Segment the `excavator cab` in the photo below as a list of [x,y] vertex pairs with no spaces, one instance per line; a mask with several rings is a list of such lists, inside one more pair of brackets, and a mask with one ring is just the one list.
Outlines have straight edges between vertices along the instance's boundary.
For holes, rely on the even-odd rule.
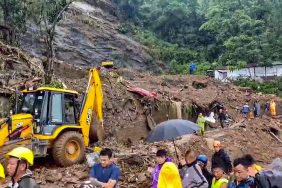
[[85,95],[80,106],[77,100],[78,96],[78,92],[71,90],[60,89],[48,87],[43,87],[33,90],[26,90],[22,91],[22,99],[16,114],[12,115],[8,118],[0,119],[0,157],[14,147],[20,145],[25,145],[33,150],[35,157],[44,157],[49,154],[52,154],[55,161],[63,166],[68,166],[80,162],[84,159],[85,147],[89,145],[89,138],[90,128],[92,124],[93,116],[95,113],[100,123],[96,127],[103,127],[102,112],[102,106],[103,96],[102,87],[99,75],[97,69],[90,69],[89,74],[89,79]]
[[47,135],[51,135],[58,128],[63,125],[70,125],[77,126],[78,122],[79,109],[77,107],[77,103],[78,93],[74,91],[68,90],[60,90],[52,88],[40,88],[34,91],[24,91],[23,94],[22,104],[20,106],[19,113],[31,114],[35,122],[33,129],[33,133],[38,134]]

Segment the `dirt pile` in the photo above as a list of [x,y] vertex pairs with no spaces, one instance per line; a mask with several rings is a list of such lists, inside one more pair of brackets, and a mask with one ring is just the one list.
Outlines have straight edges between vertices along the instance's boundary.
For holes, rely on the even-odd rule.
[[9,98],[15,93],[16,89],[21,90],[33,83],[40,81],[44,73],[41,61],[35,58],[32,58],[25,53],[23,53],[21,49],[17,48],[7,45],[0,41],[0,105],[5,108],[0,108],[0,117],[6,117],[9,113],[9,109],[11,109],[11,103],[13,100],[13,98]]
[[[213,152],[211,147],[214,139],[220,140],[225,148],[233,159],[244,154],[252,154],[261,165],[265,166],[271,162],[275,157],[282,157],[281,148],[282,150],[281,144],[270,135],[267,130],[267,122],[272,120],[266,117],[261,119],[257,119],[250,121],[246,121],[239,123],[234,127],[225,129],[208,131],[204,137],[200,137],[195,135],[185,136],[176,141],[178,149],[179,155],[185,152],[188,148],[192,148],[198,154],[206,154],[210,158]],[[109,138],[102,144],[99,146],[113,148],[115,155],[115,160],[122,170],[122,176],[120,180],[120,188],[146,188],[150,186],[150,173],[147,171],[148,167],[154,167],[154,155],[158,148],[163,148],[167,149],[172,157],[174,157],[174,161],[177,162],[173,146],[171,142],[163,142],[152,144],[145,143],[141,141],[131,146],[124,145],[118,142],[113,138]],[[42,163],[35,168],[35,176],[37,180],[44,188],[63,187],[78,187],[82,181],[87,180],[90,169],[86,163],[81,165],[75,165],[71,167],[63,168],[58,167],[53,164],[49,165],[52,160],[48,160],[47,164],[42,164]]]
[[[272,96],[259,94],[247,89],[243,89],[229,84],[224,84],[207,77],[195,76],[174,76],[170,75],[154,76],[148,73],[135,72],[125,69],[114,69],[112,70],[102,70],[101,74],[105,99],[104,104],[104,117],[107,139],[104,143],[95,143],[100,146],[112,148],[116,154],[116,161],[122,170],[122,175],[120,183],[123,188],[131,187],[148,188],[150,183],[150,173],[146,172],[149,166],[154,166],[154,155],[158,148],[167,148],[171,155],[175,157],[174,150],[171,142],[164,142],[153,144],[144,143],[144,139],[150,130],[158,123],[167,119],[180,118],[195,120],[199,112],[207,113],[212,111],[217,112],[216,103],[223,105],[227,110],[233,122],[229,128],[223,129],[215,129],[208,131],[204,137],[200,137],[195,135],[190,136],[186,136],[176,141],[180,155],[190,146],[198,153],[205,153],[210,157],[213,153],[211,144],[214,139],[220,140],[231,155],[233,159],[243,154],[250,153],[262,164],[267,164],[275,157],[282,157],[282,149],[281,144],[278,140],[282,124],[280,117],[271,118],[264,114],[259,118],[243,121],[240,111],[243,104],[247,102],[251,105],[255,100],[259,100],[262,105],[272,98],[276,100],[278,108],[278,114],[281,114],[281,100]],[[90,170],[87,164],[77,165],[66,168],[60,168],[53,163],[52,159],[47,159],[46,163],[38,162],[34,169],[36,180],[44,187],[78,187],[81,182],[87,179]],[[56,69],[56,78],[61,80],[68,88],[78,90],[82,95],[87,84],[87,71],[78,67],[74,68],[65,64],[55,64],[60,68]],[[150,93],[155,92],[154,97],[145,97],[135,92],[127,91],[133,87],[139,87]],[[26,70],[33,70],[22,62],[15,65],[26,66]],[[0,56],[4,58],[10,57],[4,53]],[[277,138],[269,133],[274,132]],[[11,53],[14,58],[19,57]]]
[[[191,136],[186,136],[176,141],[180,155],[190,146],[199,154],[204,153],[211,157],[213,152],[212,147],[212,143],[214,139],[221,141],[226,149],[230,154],[232,159],[248,153],[252,154],[260,164],[265,165],[272,161],[276,157],[282,157],[282,150],[281,143],[269,133],[278,131],[282,128],[280,118],[271,118],[264,113],[262,117],[249,120],[244,120],[240,114],[240,110],[243,104],[247,102],[251,104],[256,100],[260,101],[262,105],[273,97],[276,101],[278,106],[279,113],[281,100],[272,96],[259,94],[247,89],[243,89],[229,84],[223,84],[207,77],[193,76],[153,76],[149,74],[134,72],[125,69],[121,69],[108,72],[106,71],[102,72],[103,85],[105,94],[104,115],[108,138],[106,142],[99,145],[101,146],[113,148],[116,154],[117,159],[117,163],[122,169],[121,187],[148,187],[150,183],[150,173],[146,172],[149,166],[153,166],[154,154],[158,147],[166,148],[170,151],[171,155],[175,157],[172,143],[166,142],[155,144],[144,143],[141,139],[146,137],[150,129],[148,125],[148,110],[152,109],[152,117],[156,123],[167,118],[170,113],[166,109],[163,115],[162,105],[168,103],[170,107],[175,102],[181,102],[182,116],[186,115],[183,109],[190,109],[195,112],[189,112],[187,117],[191,119],[195,118],[194,113],[213,111],[212,107],[216,102],[224,105],[233,121],[229,128],[223,129],[215,129],[208,131],[204,138],[193,135]],[[157,99],[153,99],[149,97],[143,97],[138,94],[127,91],[129,85],[136,86],[157,93]],[[86,77],[79,79],[62,79],[66,85],[71,86],[82,93],[87,81]],[[81,165],[81,170],[84,174],[90,172],[86,165]],[[78,186],[75,182],[64,183],[67,186]],[[48,179],[46,186],[51,182]],[[175,118],[178,114],[174,113]]]
[[23,81],[29,80],[35,77],[42,77],[44,73],[43,68],[41,63],[38,59],[34,58],[32,58],[26,54],[22,52],[23,51],[19,49],[5,44],[0,41],[0,67],[1,81],[0,88],[3,89],[12,90],[16,87],[21,85]]
[[[230,84],[221,83],[207,77],[195,76],[174,76],[170,75],[160,76],[154,76],[149,74],[130,71],[126,69],[119,69],[111,71],[104,71],[101,75],[103,82],[104,96],[104,117],[105,125],[110,136],[114,136],[118,140],[130,144],[141,139],[146,137],[151,128],[156,124],[168,119],[181,118],[193,120],[195,121],[199,112],[201,112],[207,115],[211,112],[218,113],[218,104],[223,105],[228,111],[233,123],[241,122],[242,118],[240,111],[241,107],[247,102],[252,107],[255,100],[260,101],[263,110],[266,102],[273,98],[277,101],[278,110],[278,114],[281,113],[280,99],[269,95],[264,95],[243,89]],[[83,94],[87,82],[87,78],[75,79],[70,78],[66,79],[59,77],[67,85]],[[156,93],[156,98],[144,97],[137,93],[128,91],[130,86],[139,87],[148,91]],[[198,88],[199,83],[205,86]]]

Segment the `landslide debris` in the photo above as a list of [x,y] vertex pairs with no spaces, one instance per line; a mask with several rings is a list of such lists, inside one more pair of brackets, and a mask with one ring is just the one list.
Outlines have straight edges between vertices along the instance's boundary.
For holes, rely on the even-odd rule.
[[[172,156],[176,157],[171,142],[163,142],[152,144],[145,143],[143,140],[151,129],[158,123],[165,120],[180,117],[195,120],[197,112],[217,111],[213,106],[218,103],[226,107],[232,120],[231,127],[224,129],[210,129],[203,138],[195,135],[185,136],[176,141],[180,155],[189,147],[191,147],[198,153],[205,153],[210,157],[212,153],[212,141],[216,139],[220,140],[231,155],[233,159],[243,154],[250,153],[264,166],[276,157],[282,157],[282,148],[279,140],[282,126],[281,115],[271,119],[266,112],[259,118],[243,121],[240,111],[241,106],[247,102],[251,105],[255,100],[259,100],[263,106],[265,102],[273,98],[276,102],[278,114],[281,114],[281,99],[268,95],[264,95],[229,84],[219,82],[207,77],[195,76],[175,76],[171,75],[155,76],[148,73],[135,72],[127,69],[114,69],[110,70],[104,69],[101,73],[105,97],[104,108],[104,115],[107,140],[103,143],[96,143],[96,145],[112,148],[115,152],[116,162],[122,169],[122,174],[120,186],[125,188],[130,187],[149,188],[150,180],[150,173],[146,171],[149,166],[154,166],[154,155],[158,148],[167,148]],[[89,168],[86,163],[64,168],[56,166],[51,158],[47,158],[43,161],[37,160],[33,170],[37,181],[44,187],[78,187],[80,183],[88,178]],[[16,80],[21,82],[34,76],[43,77],[37,64],[29,64],[32,59],[13,48],[3,45],[1,49],[1,61],[5,62],[13,61],[12,65],[17,73]],[[68,88],[77,90],[83,95],[87,81],[87,70],[62,63],[57,63],[56,78],[61,80]],[[155,98],[142,96],[136,93],[128,91],[128,86],[135,86],[157,94]],[[12,69],[7,68],[8,73],[12,75]],[[20,74],[22,69],[28,75]],[[270,133],[275,133],[277,139]],[[10,88],[10,84],[4,86]]]

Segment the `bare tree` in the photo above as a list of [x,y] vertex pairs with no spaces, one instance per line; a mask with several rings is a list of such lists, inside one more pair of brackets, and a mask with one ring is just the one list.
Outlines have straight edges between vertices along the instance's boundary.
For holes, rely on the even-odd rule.
[[47,58],[44,66],[45,70],[45,83],[48,84],[52,82],[52,78],[54,73],[54,60],[55,56],[54,45],[54,40],[56,32],[55,31],[57,25],[62,18],[63,14],[68,8],[69,6],[73,1],[65,2],[63,7],[58,11],[55,11],[52,13],[56,15],[51,20],[50,17],[46,12],[48,9],[48,0],[43,0],[43,2],[41,5],[41,16],[40,20],[41,24],[41,33],[43,37],[46,47],[46,56]]

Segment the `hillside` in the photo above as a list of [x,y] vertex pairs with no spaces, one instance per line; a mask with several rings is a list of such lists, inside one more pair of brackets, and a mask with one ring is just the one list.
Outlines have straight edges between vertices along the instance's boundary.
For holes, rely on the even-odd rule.
[[[95,143],[95,145],[112,148],[116,154],[117,162],[122,168],[121,187],[125,188],[130,186],[142,188],[148,187],[150,180],[149,175],[146,171],[148,166],[153,165],[152,157],[158,147],[167,147],[173,157],[174,153],[170,142],[163,142],[150,144],[143,141],[155,124],[167,119],[182,118],[194,121],[199,112],[207,113],[212,111],[216,112],[215,104],[225,105],[232,120],[230,127],[223,129],[218,129],[218,123],[211,127],[207,127],[208,131],[204,137],[196,136],[184,136],[182,139],[175,141],[181,154],[189,147],[194,148],[197,153],[205,153],[210,157],[212,153],[211,143],[215,139],[220,139],[233,158],[250,152],[264,167],[276,157],[282,157],[281,143],[273,137],[272,133],[281,138],[281,124],[282,105],[281,100],[271,95],[263,95],[246,88],[241,88],[228,83],[221,83],[208,77],[198,76],[176,76],[171,75],[155,76],[149,73],[142,73],[126,69],[114,69],[112,70],[102,70],[101,75],[105,99],[104,104],[104,121],[106,132],[106,141]],[[50,157],[36,162],[34,170],[37,181],[45,188],[60,186],[71,187],[77,187],[81,181],[86,180],[89,170],[86,164],[65,168],[59,168]],[[42,76],[40,67],[34,67],[34,63],[40,61],[30,57],[18,49],[2,44],[0,57],[5,62],[14,66],[20,73],[5,81],[2,97],[10,97],[14,83],[18,83],[19,88],[37,76],[39,84]],[[70,89],[74,89],[83,94],[87,81],[87,70],[60,62],[56,64],[55,79],[62,82]],[[273,98],[277,104],[278,116],[274,118],[269,117],[269,114],[265,113],[259,118],[252,120],[243,120],[239,110],[245,102],[251,104],[258,99],[262,105]],[[156,98],[144,97],[129,91],[134,86],[156,93]],[[28,73],[29,67],[34,71]],[[26,77],[24,72],[30,74]]]
[[[248,154],[252,154],[259,164],[265,167],[276,157],[282,158],[282,99],[273,95],[262,94],[246,87],[239,87],[229,83],[223,83],[204,75],[187,75],[189,63],[197,63],[197,74],[219,65],[225,65],[233,68],[252,63],[267,65],[275,60],[280,61],[282,52],[281,23],[282,3],[274,0],[272,5],[265,1],[240,1],[224,0],[220,1],[208,0],[193,0],[189,1],[169,0],[87,0],[72,2],[60,18],[55,30],[54,45],[54,72],[52,86],[59,86],[78,91],[81,100],[87,86],[89,68],[100,66],[102,60],[113,60],[115,66],[109,69],[102,67],[100,71],[104,96],[103,107],[103,120],[106,136],[106,140],[92,143],[87,149],[87,153],[91,153],[94,146],[108,147],[114,150],[114,160],[122,170],[120,188],[148,188],[150,184],[150,173],[146,170],[155,164],[154,157],[158,148],[167,148],[170,156],[177,160],[172,143],[168,141],[148,144],[145,140],[148,134],[158,123],[171,119],[182,118],[195,122],[199,113],[206,115],[215,112],[216,123],[206,125],[206,133],[203,137],[195,134],[180,137],[175,141],[179,154],[183,155],[188,148],[192,148],[198,154],[206,154],[210,158],[213,152],[213,140],[220,140],[232,159]],[[38,16],[38,7],[32,7],[33,3],[46,1],[34,0],[26,7],[25,1],[16,0],[7,9],[13,7],[10,12],[3,10],[4,1],[0,2],[0,91],[0,117],[9,117],[9,113],[15,103],[15,92],[32,86],[46,86],[44,79],[47,53],[41,29],[31,16]],[[44,188],[78,188],[81,182],[88,179],[90,169],[87,162],[63,168],[57,165],[51,157],[36,159],[32,168],[36,181]],[[246,102],[252,107],[256,99],[260,102],[262,110],[261,116],[253,119],[243,119],[240,109]],[[220,106],[224,106],[230,118],[230,125],[224,129],[220,128],[217,116]],[[14,41],[2,41],[6,33],[1,30],[6,24],[19,33]],[[272,117],[265,109],[266,103],[273,99],[277,105],[277,116]],[[52,11],[48,12],[48,8],[62,8],[57,2],[68,2],[63,0],[56,0],[46,6],[47,16],[54,16]],[[20,14],[27,9],[25,21],[20,19],[25,16]],[[177,73],[171,76],[168,72]],[[4,17],[5,13],[12,17]]]
[[[116,10],[109,1],[88,1],[91,3],[75,1],[69,7],[56,27],[55,42],[54,41],[55,55],[56,59],[72,64],[87,67],[100,65],[103,60],[114,60],[114,63],[119,67],[126,67],[133,70],[160,72],[164,67],[162,62],[155,61],[151,56],[148,48],[142,45],[126,35],[120,33],[121,24],[120,20],[115,15]],[[29,22],[26,33],[22,38],[20,42],[21,47],[32,56],[39,57],[41,58],[46,55],[44,42],[40,35],[40,29],[34,22]]]

